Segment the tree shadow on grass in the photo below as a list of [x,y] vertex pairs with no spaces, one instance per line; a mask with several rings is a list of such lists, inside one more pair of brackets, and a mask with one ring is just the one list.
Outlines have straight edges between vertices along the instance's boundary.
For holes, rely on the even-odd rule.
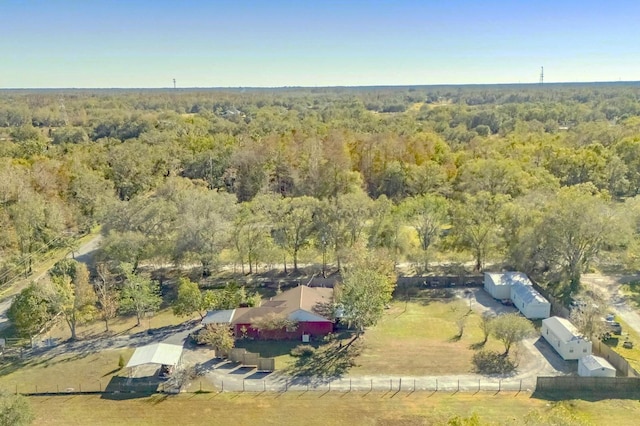
[[283,372],[294,378],[312,378],[319,383],[325,383],[342,376],[348,372],[351,367],[355,366],[355,359],[360,355],[362,348],[362,344],[359,340],[355,340],[344,346],[335,342],[321,347],[311,354],[306,356],[299,357],[294,364]]
[[487,342],[486,339],[485,341],[477,342],[470,345],[469,348],[473,350],[478,350],[484,348]]
[[102,399],[113,399],[117,400],[141,398],[145,398],[157,392],[161,381],[154,377],[134,378],[115,376],[114,375],[109,382],[102,395]]

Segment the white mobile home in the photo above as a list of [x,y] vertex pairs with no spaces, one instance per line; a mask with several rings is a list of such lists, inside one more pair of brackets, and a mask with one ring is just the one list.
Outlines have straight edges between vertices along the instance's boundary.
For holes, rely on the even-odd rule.
[[592,349],[592,343],[584,338],[578,331],[573,324],[566,319],[554,316],[549,318],[543,319],[541,330],[542,335],[545,339],[564,360],[576,360],[585,356],[591,355]]
[[578,360],[578,375],[585,377],[616,377],[616,369],[607,361],[600,357],[589,355],[590,356],[583,357]]
[[484,273],[484,288],[494,299],[509,299],[511,295],[511,286],[515,283],[519,282],[525,285],[532,285],[526,274],[519,272],[506,272],[504,273]]
[[542,319],[550,317],[551,304],[530,285],[526,285],[521,282],[516,282],[511,287],[510,297],[513,303],[526,318],[531,319]]

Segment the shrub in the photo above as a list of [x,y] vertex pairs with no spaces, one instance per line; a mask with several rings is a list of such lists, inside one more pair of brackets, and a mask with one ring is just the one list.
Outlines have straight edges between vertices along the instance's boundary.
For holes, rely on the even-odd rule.
[[477,373],[486,374],[506,374],[512,372],[516,369],[517,365],[507,356],[494,351],[482,350],[473,355],[473,362]]
[[308,357],[312,356],[315,352],[315,348],[313,346],[309,345],[299,345],[294,348],[290,352],[292,356],[297,357]]
[[118,367],[121,369],[124,368],[125,364],[125,361],[123,356],[122,353],[119,357],[118,363]]

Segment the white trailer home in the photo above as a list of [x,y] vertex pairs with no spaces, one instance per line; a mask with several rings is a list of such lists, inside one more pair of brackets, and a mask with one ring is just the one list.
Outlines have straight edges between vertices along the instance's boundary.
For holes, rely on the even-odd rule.
[[553,316],[542,320],[541,334],[560,356],[565,360],[576,360],[585,356],[591,355],[592,349],[592,342],[584,338],[570,321],[560,317]]
[[518,282],[527,285],[532,285],[526,274],[519,272],[505,272],[503,273],[484,273],[484,288],[494,299],[509,299],[511,296],[511,288],[514,283]]
[[513,303],[526,318],[531,319],[542,319],[550,317],[551,308],[551,304],[530,285],[527,285],[521,282],[515,282],[511,287],[511,292],[510,297]]

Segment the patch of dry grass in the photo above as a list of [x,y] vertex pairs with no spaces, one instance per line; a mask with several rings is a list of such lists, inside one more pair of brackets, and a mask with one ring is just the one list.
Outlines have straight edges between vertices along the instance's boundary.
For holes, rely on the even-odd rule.
[[17,387],[18,392],[24,393],[39,392],[55,392],[70,389],[88,391],[97,391],[105,388],[113,376],[126,376],[126,369],[120,370],[118,366],[119,358],[122,354],[126,363],[131,356],[134,349],[123,349],[119,350],[104,350],[99,353],[83,354],[69,354],[50,356],[46,354],[24,361],[17,361],[0,365],[0,387],[15,392]]
[[[468,302],[456,298],[450,301],[394,302],[380,322],[364,333],[364,348],[360,357],[355,362],[359,365],[351,370],[352,374],[370,374],[383,372],[387,374],[438,375],[465,374],[471,372],[472,365],[471,360],[475,351],[471,348],[483,341],[483,335],[479,325],[480,318],[475,312],[469,312]],[[490,338],[484,348],[503,351],[502,345]],[[465,322],[463,335],[458,337],[459,329],[457,324],[463,317]]]
[[178,424],[201,425],[219,424],[294,425],[400,425],[445,424],[452,416],[468,417],[476,413],[482,424],[503,425],[523,425],[525,416],[535,413],[544,419],[551,415],[565,417],[576,416],[581,422],[565,424],[633,424],[640,413],[640,407],[635,400],[606,400],[593,402],[582,400],[554,402],[533,398],[528,394],[499,393],[458,394],[442,393],[342,393],[293,392],[289,393],[240,394],[234,393],[193,394],[173,396],[157,395],[149,397],[117,400],[103,399],[99,396],[30,397],[30,402],[36,414],[36,425],[174,425]]

